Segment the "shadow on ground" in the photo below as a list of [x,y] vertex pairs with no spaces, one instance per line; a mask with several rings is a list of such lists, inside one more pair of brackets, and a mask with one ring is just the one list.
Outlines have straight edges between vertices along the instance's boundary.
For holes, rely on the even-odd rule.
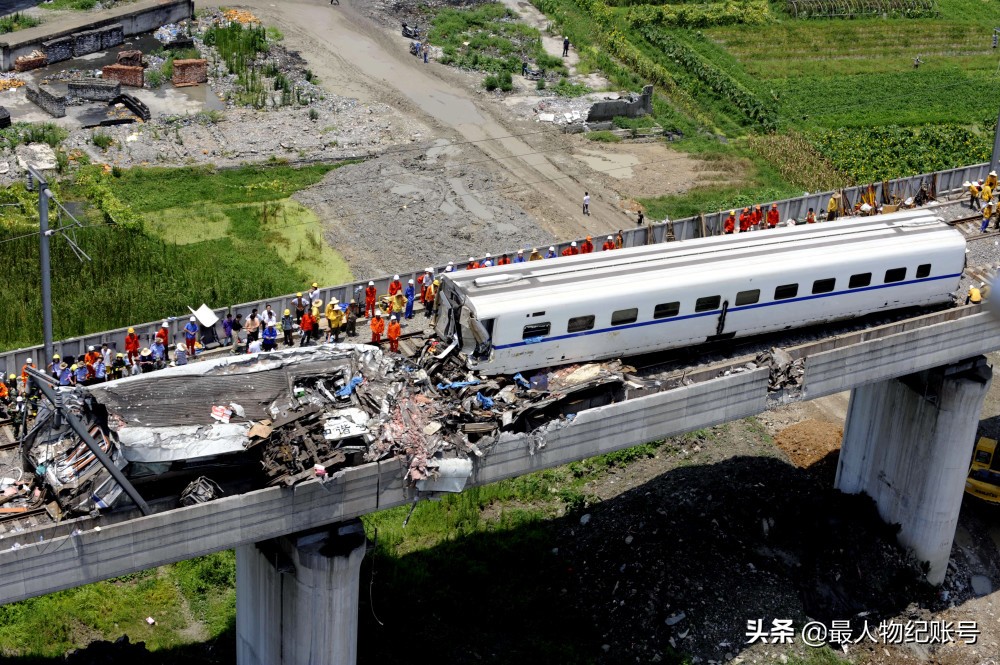
[[[895,542],[894,529],[879,522],[873,503],[864,496],[846,496],[832,489],[833,456],[805,471],[769,457],[737,457],[716,464],[681,466],[616,497],[546,522],[528,521],[512,529],[474,533],[429,549],[395,558],[378,546],[367,556],[362,568],[358,662],[515,663],[673,663],[691,656],[716,660],[739,654],[746,640],[747,621],[760,619],[767,630],[773,619],[815,620],[853,619],[863,612],[869,622],[897,614],[910,603],[934,597]],[[215,641],[142,657],[142,663],[235,663],[232,631]],[[138,662],[133,658],[70,661],[82,664]],[[15,659],[6,662],[51,664],[62,660]]]

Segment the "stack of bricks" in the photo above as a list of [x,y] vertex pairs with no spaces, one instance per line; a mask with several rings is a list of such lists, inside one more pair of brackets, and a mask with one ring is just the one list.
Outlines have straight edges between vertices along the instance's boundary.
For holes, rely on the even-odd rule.
[[204,59],[179,59],[173,61],[173,70],[172,83],[176,86],[194,85],[207,82],[207,61]]
[[46,55],[38,50],[29,55],[16,58],[14,67],[16,72],[22,72],[44,66],[48,63]]
[[103,70],[103,79],[117,81],[122,85],[141,88],[144,84],[144,69],[142,65],[142,52],[137,50],[123,51],[118,54],[116,64],[105,66]]

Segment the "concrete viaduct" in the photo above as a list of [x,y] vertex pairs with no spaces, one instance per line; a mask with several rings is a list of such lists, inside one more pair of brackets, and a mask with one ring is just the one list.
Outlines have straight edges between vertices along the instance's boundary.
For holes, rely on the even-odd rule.
[[[898,540],[928,566],[927,580],[940,585],[946,572],[981,407],[993,374],[981,354],[1000,349],[1000,321],[975,307],[963,307],[786,349],[794,359],[804,358],[803,384],[792,392],[769,392],[770,368],[722,372],[718,367],[690,374],[681,387],[631,396],[625,401],[579,412],[571,421],[560,421],[528,434],[505,434],[477,461],[469,483],[480,485],[757,414],[777,404],[852,391],[836,482],[841,491],[872,495],[884,520],[901,525]],[[146,516],[125,515],[82,518],[0,540],[0,602],[11,602],[229,548],[237,551],[237,648],[239,665],[355,663],[359,575],[366,544],[358,516],[417,500],[416,490],[404,486],[401,462],[390,460],[347,469],[324,482],[311,481],[289,488],[270,488]]]

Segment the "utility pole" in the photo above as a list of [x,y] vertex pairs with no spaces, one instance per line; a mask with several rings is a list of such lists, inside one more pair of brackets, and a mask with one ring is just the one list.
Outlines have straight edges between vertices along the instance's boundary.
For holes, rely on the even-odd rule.
[[990,171],[997,171],[1000,166],[1000,113],[998,116],[995,134],[992,155],[990,165]]
[[26,166],[29,173],[29,191],[32,187],[33,181],[37,181],[39,197],[39,215],[40,231],[39,235],[42,302],[44,349],[44,356],[38,366],[44,368],[53,355],[51,296],[50,267],[50,253],[49,238],[53,232],[49,230],[48,209],[48,202],[52,194],[48,187],[47,181],[30,165]]

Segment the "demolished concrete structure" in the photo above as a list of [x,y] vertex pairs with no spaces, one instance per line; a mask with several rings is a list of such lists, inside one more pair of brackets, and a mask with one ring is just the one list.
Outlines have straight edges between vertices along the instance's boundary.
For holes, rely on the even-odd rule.
[[653,85],[645,85],[640,95],[630,94],[628,98],[623,99],[595,102],[590,109],[587,118],[588,123],[604,121],[610,121],[617,117],[635,118],[652,114],[652,105]]

